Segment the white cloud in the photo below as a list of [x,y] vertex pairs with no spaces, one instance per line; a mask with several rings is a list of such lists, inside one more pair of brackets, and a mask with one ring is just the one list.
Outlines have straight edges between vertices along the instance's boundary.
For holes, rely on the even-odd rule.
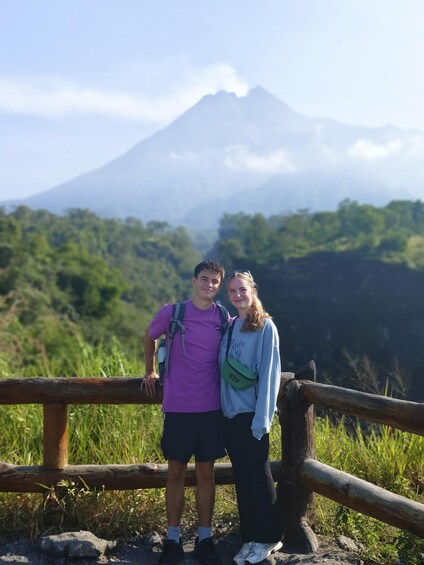
[[228,154],[225,160],[225,165],[229,168],[236,170],[242,170],[268,174],[287,173],[292,173],[297,172],[293,162],[292,157],[289,152],[281,149],[261,155],[253,153],[247,148],[243,146],[233,146],[226,149]]
[[205,94],[214,94],[220,90],[224,90],[229,92],[233,92],[238,96],[243,96],[247,94],[249,87],[245,80],[239,77],[233,67],[226,63],[217,63],[202,69],[191,71],[188,77],[189,83],[188,88],[191,96],[196,95],[197,99]]
[[354,158],[365,159],[363,160],[371,161],[379,159],[383,159],[398,152],[402,147],[402,142],[398,140],[391,141],[383,145],[376,144],[370,140],[364,139],[359,139],[350,147],[349,152],[350,156]]
[[38,77],[16,78],[0,77],[0,113],[32,115],[47,118],[79,114],[106,115],[131,120],[162,124],[175,118],[194,104],[204,95],[213,94],[220,90],[234,92],[238,95],[244,95],[248,90],[248,85],[244,80],[238,77],[234,69],[228,64],[220,63],[195,71],[191,71],[190,75],[183,78],[184,83],[175,91],[166,96],[144,96],[136,92],[109,91],[80,85],[55,77]]

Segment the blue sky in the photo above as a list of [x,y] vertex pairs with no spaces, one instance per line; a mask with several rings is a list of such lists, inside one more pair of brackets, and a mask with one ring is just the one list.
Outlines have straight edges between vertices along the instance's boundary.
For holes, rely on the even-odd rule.
[[424,128],[424,0],[36,0],[0,0],[0,200],[25,196],[45,190],[102,165],[123,153],[139,141],[165,126],[206,94],[225,89],[243,95],[250,88],[260,85],[304,115],[326,117],[350,124],[370,126],[396,125],[403,128]]

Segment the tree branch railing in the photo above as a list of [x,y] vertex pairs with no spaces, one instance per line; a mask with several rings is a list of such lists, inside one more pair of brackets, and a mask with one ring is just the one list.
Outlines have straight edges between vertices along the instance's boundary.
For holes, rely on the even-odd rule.
[[[424,404],[388,398],[315,382],[315,363],[311,362],[296,373],[282,373],[279,397],[282,451],[282,461],[272,461],[271,468],[274,479],[278,484],[278,495],[281,506],[285,531],[284,546],[286,550],[304,553],[315,551],[319,544],[307,521],[307,515],[316,493],[394,526],[424,537],[424,505],[395,494],[316,460],[314,441],[314,404],[415,434],[424,435]],[[160,404],[163,398],[160,393],[152,399],[139,390],[143,379],[137,378],[10,378],[0,379],[0,405],[43,404],[43,462],[41,466],[19,466],[0,461],[0,492],[42,492],[62,481],[70,481],[90,487],[111,490],[161,488],[166,485],[167,465],[148,463],[125,465],[68,465],[68,404]],[[216,463],[215,468],[215,482],[220,485],[234,483],[231,463]],[[185,486],[195,486],[194,465],[189,464]]]

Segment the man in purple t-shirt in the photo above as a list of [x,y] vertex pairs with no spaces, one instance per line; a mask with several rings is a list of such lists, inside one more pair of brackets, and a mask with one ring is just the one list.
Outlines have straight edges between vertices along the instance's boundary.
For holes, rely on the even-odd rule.
[[[221,336],[221,315],[213,300],[221,287],[225,273],[224,268],[215,261],[203,261],[195,267],[193,278],[193,298],[185,303],[184,320],[185,332],[184,343],[180,331],[175,334],[170,353],[169,365],[163,383],[163,405],[164,419],[161,447],[168,464],[168,473],[166,489],[166,501],[168,533],[159,563],[163,565],[182,561],[184,554],[180,533],[180,523],[184,502],[184,483],[188,460],[194,455],[196,479],[196,504],[199,522],[198,536],[195,546],[195,556],[203,564],[222,563],[213,546],[211,525],[215,494],[214,473],[214,460],[225,455],[222,427],[222,415],[220,404],[218,353]],[[154,396],[159,378],[155,368],[156,341],[161,335],[168,334],[172,305],[167,303],[156,314],[145,333],[144,343],[146,371],[142,386],[148,396]]]

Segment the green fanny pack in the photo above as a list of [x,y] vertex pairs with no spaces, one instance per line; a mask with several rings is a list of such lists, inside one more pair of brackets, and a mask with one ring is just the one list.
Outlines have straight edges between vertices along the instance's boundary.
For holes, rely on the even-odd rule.
[[255,385],[256,381],[256,375],[249,369],[231,357],[227,357],[225,360],[221,370],[221,376],[226,383],[236,390],[244,390]]
[[255,385],[257,377],[255,373],[241,363],[229,356],[230,344],[235,321],[233,321],[228,332],[226,352],[226,358],[221,369],[221,376],[223,380],[233,388],[241,391],[249,388]]

